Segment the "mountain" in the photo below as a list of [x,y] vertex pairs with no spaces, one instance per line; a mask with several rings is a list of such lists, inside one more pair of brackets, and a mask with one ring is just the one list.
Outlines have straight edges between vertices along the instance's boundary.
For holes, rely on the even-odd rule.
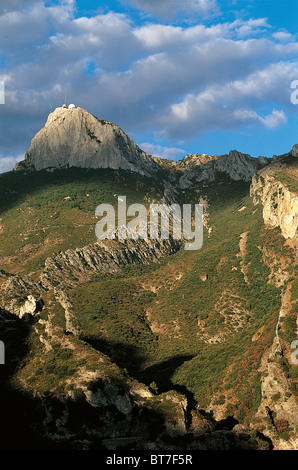
[[240,153],[236,150],[232,150],[228,155],[215,156],[199,155],[188,155],[178,163],[177,167],[183,171],[183,176],[181,177],[180,184],[184,189],[188,188],[192,184],[207,180],[208,181],[215,181],[217,173],[225,173],[233,180],[237,180],[250,181],[254,173],[259,169],[270,163],[270,159],[263,157],[254,158],[249,155]]
[[[162,160],[151,156],[142,150],[117,126],[111,123],[97,118],[82,108],[76,108],[58,107],[50,114],[44,127],[35,135],[25,156],[25,160],[16,164],[16,170],[28,169],[39,170],[45,169],[49,170],[73,167],[92,168],[106,168],[130,170],[146,175],[151,175],[157,172],[163,165]],[[256,170],[269,163],[269,159],[262,157],[257,159],[234,150],[227,155],[216,156],[198,155],[189,155],[176,165],[176,169],[184,173],[180,184],[185,185],[185,181],[195,176],[196,181],[209,180],[214,180],[216,172],[226,173],[234,180],[240,180],[249,181]]]
[[[5,344],[5,365],[1,367],[0,411],[5,432],[1,449],[150,450],[230,450],[297,449],[298,409],[298,367],[292,345],[297,339],[297,177],[297,145],[285,155],[256,159],[236,151],[220,156],[188,155],[178,163],[145,155],[117,126],[97,119],[82,109],[59,108],[49,116],[46,126],[33,139],[24,161],[13,171],[0,175],[0,340]],[[152,203],[175,202],[181,205],[201,202],[204,206],[204,245],[198,250],[184,250],[184,240],[118,240],[97,240],[95,234],[95,208],[103,202],[116,206],[119,195],[126,195],[128,204],[140,203],[148,209]]]
[[76,167],[89,168],[103,168],[124,169],[139,172],[143,174],[150,174],[158,169],[156,162],[144,152],[117,126],[109,122],[100,120],[82,108],[57,107],[48,117],[46,124],[35,136],[32,140],[30,147],[26,153],[24,161],[17,164],[16,169],[35,169],[35,170]]

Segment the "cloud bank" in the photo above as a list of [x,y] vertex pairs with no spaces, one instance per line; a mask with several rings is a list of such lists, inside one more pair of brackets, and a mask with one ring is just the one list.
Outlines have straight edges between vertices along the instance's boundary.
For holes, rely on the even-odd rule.
[[[156,139],[155,152],[165,157],[164,146],[170,155],[178,155],[184,140],[194,138],[213,130],[234,130],[246,128],[277,129],[286,124],[292,106],[290,102],[290,83],[298,77],[298,41],[285,30],[274,31],[266,18],[249,19],[223,23],[215,22],[209,26],[203,24],[171,25],[162,21],[147,21],[142,25],[136,24],[124,14],[113,12],[86,17],[75,15],[75,3],[70,1],[48,6],[40,0],[23,1],[14,0],[0,7],[0,78],[5,84],[5,105],[0,105],[1,147],[0,152],[8,157],[22,153],[28,148],[31,139],[44,123],[49,112],[64,102],[64,90],[67,89],[68,100],[102,118],[112,121],[130,134],[141,135],[149,130]],[[183,2],[185,11],[209,15],[218,8],[216,2],[204,0]],[[145,11],[166,17],[165,2],[142,0],[130,0],[130,4]],[[161,143],[164,138],[170,145]]]

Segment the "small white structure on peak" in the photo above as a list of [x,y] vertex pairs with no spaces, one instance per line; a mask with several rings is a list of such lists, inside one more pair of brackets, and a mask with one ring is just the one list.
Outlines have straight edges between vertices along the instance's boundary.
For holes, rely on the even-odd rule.
[[75,105],[74,104],[70,104],[68,107],[68,109],[76,108],[75,107]]

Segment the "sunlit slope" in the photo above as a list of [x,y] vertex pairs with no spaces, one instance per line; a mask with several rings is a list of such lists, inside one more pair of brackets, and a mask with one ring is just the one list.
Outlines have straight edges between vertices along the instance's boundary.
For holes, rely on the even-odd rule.
[[42,171],[25,174],[21,172],[11,172],[0,175],[0,265],[2,269],[10,273],[26,273],[42,268],[47,257],[70,248],[81,247],[96,241],[95,230],[96,221],[95,214],[96,207],[102,203],[112,204],[116,209],[118,195],[126,195],[128,205],[136,202],[148,205],[148,199],[159,199],[162,195],[162,189],[157,180],[153,182],[151,178],[141,176],[136,173],[122,170],[116,171],[107,169],[89,170],[72,168],[53,172]]

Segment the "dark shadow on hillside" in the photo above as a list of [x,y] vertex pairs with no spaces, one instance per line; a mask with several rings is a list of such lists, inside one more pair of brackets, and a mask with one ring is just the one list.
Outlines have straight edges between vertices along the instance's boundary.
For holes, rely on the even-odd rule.
[[36,449],[47,445],[38,434],[34,433],[31,427],[32,423],[38,418],[38,409],[37,405],[39,401],[27,396],[14,388],[11,382],[13,375],[22,363],[29,351],[28,338],[32,325],[32,320],[26,316],[21,319],[5,310],[0,309],[0,338],[3,342],[5,346],[5,364],[0,364],[0,415],[1,419],[0,448],[3,450],[9,450],[13,449],[22,450],[27,450],[33,447]]
[[137,345],[133,344],[129,344],[101,338],[89,336],[82,336],[80,339],[91,345],[95,349],[100,352],[106,355],[114,362],[120,367],[127,370],[131,375],[135,375],[142,367],[145,362],[146,357],[143,351]]
[[[88,385],[89,399],[89,403],[83,391],[79,389],[73,398],[65,397],[56,397],[50,393],[40,393],[37,387],[35,396],[15,388],[12,383],[13,376],[25,361],[30,349],[29,336],[35,321],[30,315],[21,319],[7,311],[0,310],[0,337],[5,345],[5,364],[0,365],[0,415],[1,419],[0,450],[9,451],[14,450],[18,451],[29,450],[37,451],[44,450],[56,451],[65,450],[104,450],[112,448],[116,450],[132,450],[142,448],[149,441],[154,443],[157,439],[167,435],[165,425],[165,417],[162,412],[145,406],[132,403],[129,397],[129,387],[125,377],[101,378]],[[123,345],[114,344],[113,348],[118,350],[118,354],[123,356],[123,361],[127,360],[129,354],[136,362],[136,352],[131,348],[126,348],[125,356]],[[138,356],[138,361],[144,360]],[[129,407],[126,411],[125,404]]]
[[[194,357],[193,355],[178,355],[154,365],[146,368],[142,370],[140,369],[136,374],[136,378],[140,381],[148,385],[154,381],[157,385],[159,394],[169,390],[173,390],[175,388],[171,380],[172,377],[177,368]],[[187,391],[183,386],[183,392],[182,389],[178,390],[179,386],[176,386],[176,390],[182,393],[187,393]]]
[[[206,450],[214,446],[212,434],[197,437],[191,434],[173,436],[166,431],[165,422],[166,417],[161,410],[131,402],[128,385],[124,377],[110,379],[103,377],[87,387],[91,395],[88,402],[84,393],[80,388],[72,399],[62,394],[63,398],[55,397],[49,393],[40,395],[37,388],[35,397],[13,387],[11,381],[14,374],[25,359],[29,351],[28,337],[35,321],[30,317],[20,319],[6,311],[0,310],[0,338],[5,343],[6,363],[0,366],[0,413],[1,421],[0,450],[48,450],[52,451],[67,450],[138,450],[145,449],[148,443],[154,444],[158,439],[160,448],[180,450],[191,448],[202,440]],[[164,385],[170,382],[171,373],[190,356],[180,356],[169,360],[146,370],[149,380],[153,379],[158,370],[165,375]],[[224,438],[220,441],[216,441],[218,449],[234,449],[233,437],[227,442]],[[236,446],[239,450],[247,448],[241,442]],[[183,393],[188,391],[177,388]]]
[[202,187],[201,192],[207,196],[209,201],[210,206],[213,205],[219,209],[223,208],[227,205],[234,202],[240,202],[244,196],[249,195],[249,190],[251,182],[246,182],[242,180],[236,181],[230,179],[229,176],[223,173],[218,173],[215,180]]
[[105,354],[122,369],[126,369],[129,375],[148,386],[150,386],[154,381],[157,386],[158,393],[162,393],[171,390],[175,390],[186,396],[190,407],[194,407],[196,403],[191,392],[184,386],[177,385],[172,383],[171,379],[177,368],[194,357],[193,355],[178,355],[154,365],[146,368],[143,367],[147,359],[148,359],[142,350],[135,345],[130,345],[114,341],[109,341],[105,339],[94,337],[85,337],[80,338],[89,344],[95,349]]
[[11,171],[0,175],[0,213],[9,209],[19,202],[43,189],[47,187],[53,187],[53,195],[55,192],[55,187],[61,185],[71,183],[83,183],[87,184],[92,183],[100,184],[101,182],[105,184],[110,183],[113,190],[118,186],[123,192],[125,188],[132,189],[141,186],[145,194],[152,186],[152,178],[127,170],[116,170],[108,168],[91,169],[72,167],[70,168],[60,169],[50,172],[45,170],[25,172],[26,171]]
[[21,319],[15,315],[12,314],[6,310],[0,308],[0,338],[5,347],[5,364],[0,364],[0,373],[1,383],[5,383],[18,367],[21,360],[25,357],[28,352],[27,338],[31,328],[32,322],[29,317],[25,316]]

